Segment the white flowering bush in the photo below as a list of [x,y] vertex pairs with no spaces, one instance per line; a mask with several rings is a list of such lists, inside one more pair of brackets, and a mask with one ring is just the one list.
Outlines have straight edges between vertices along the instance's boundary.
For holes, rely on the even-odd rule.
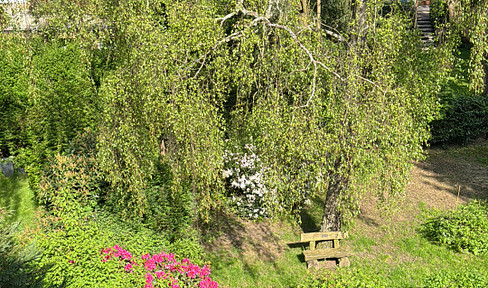
[[223,177],[225,178],[229,192],[229,196],[235,205],[237,212],[241,217],[255,219],[269,216],[265,204],[265,198],[268,193],[268,188],[265,179],[265,168],[262,164],[259,157],[256,153],[256,147],[252,144],[245,144],[244,147],[233,146],[233,151],[226,150],[223,157],[224,163]]

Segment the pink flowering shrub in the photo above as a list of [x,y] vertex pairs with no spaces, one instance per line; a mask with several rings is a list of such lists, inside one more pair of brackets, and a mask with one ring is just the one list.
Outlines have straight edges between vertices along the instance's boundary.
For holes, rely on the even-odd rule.
[[113,260],[121,262],[121,273],[130,273],[144,281],[144,287],[141,282],[141,287],[148,288],[164,287],[179,288],[187,287],[210,288],[217,288],[218,284],[210,279],[210,268],[206,265],[200,267],[190,262],[190,260],[185,258],[180,262],[175,259],[175,255],[171,253],[168,254],[164,252],[152,255],[148,254],[143,254],[140,258],[134,257],[131,253],[117,245],[110,248],[103,249],[101,253],[103,257],[102,262]]

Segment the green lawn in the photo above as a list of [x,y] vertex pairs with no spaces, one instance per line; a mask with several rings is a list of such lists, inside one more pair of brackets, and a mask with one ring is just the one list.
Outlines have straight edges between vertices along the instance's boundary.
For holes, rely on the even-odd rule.
[[34,193],[29,187],[27,178],[21,175],[16,175],[13,177],[8,178],[1,174],[0,175],[0,207],[6,208],[6,210],[11,211],[10,221],[15,222],[19,221],[25,225],[30,225],[34,218],[34,213],[36,209],[36,205],[34,199]]

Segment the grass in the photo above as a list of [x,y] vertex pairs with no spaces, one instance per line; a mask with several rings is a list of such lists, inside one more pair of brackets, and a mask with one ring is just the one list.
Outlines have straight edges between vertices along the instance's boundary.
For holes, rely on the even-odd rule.
[[272,262],[259,259],[250,259],[234,258],[224,253],[216,254],[211,254],[208,258],[212,263],[212,271],[213,279],[219,283],[219,287],[295,287],[306,280],[307,276],[307,271],[304,263],[300,261],[301,248],[296,248],[288,251],[278,259]]
[[9,221],[14,222],[18,221],[26,225],[28,225],[33,222],[34,217],[34,213],[37,208],[34,199],[34,193],[29,187],[28,182],[26,177],[21,175],[15,175],[12,177],[6,177],[2,174],[0,174],[0,206],[5,208],[11,212]]

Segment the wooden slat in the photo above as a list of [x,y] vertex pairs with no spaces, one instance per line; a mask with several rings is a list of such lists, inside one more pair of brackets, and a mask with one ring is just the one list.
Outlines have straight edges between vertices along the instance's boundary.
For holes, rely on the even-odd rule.
[[301,236],[301,242],[316,241],[326,240],[343,239],[348,238],[348,234],[347,233],[337,232],[314,232],[312,233],[302,233]]
[[352,255],[351,251],[345,247],[339,247],[341,248],[326,249],[304,250],[303,253],[305,257],[305,261],[317,260],[321,259],[332,258],[341,258],[345,257],[350,256]]
[[315,250],[316,246],[315,248],[316,242],[314,241],[310,241],[309,248],[311,250]]
[[334,239],[333,242],[333,248],[338,248],[340,247],[339,244],[340,246],[339,241],[338,239]]

